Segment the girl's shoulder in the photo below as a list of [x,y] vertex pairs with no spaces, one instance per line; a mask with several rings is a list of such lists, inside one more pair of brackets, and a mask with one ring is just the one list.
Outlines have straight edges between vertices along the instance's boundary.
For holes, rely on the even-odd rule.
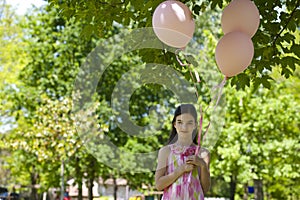
[[199,155],[201,158],[210,157],[210,152],[207,148],[201,147],[200,152],[199,150]]
[[162,147],[161,147],[159,151],[170,151],[170,145],[166,145]]
[[159,155],[166,157],[168,157],[169,153],[170,155],[171,150],[169,145],[168,145],[161,147],[159,150]]
[[201,147],[200,151],[203,152],[208,152],[209,154],[209,150],[207,148],[203,147]]

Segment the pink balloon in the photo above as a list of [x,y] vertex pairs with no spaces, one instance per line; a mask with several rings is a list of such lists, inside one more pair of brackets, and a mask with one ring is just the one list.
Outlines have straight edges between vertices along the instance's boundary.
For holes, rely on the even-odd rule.
[[254,47],[250,36],[242,32],[230,32],[223,36],[216,46],[215,55],[216,61],[218,66],[220,70],[225,76],[230,77],[234,76],[242,72],[250,65],[254,55]]
[[248,0],[232,0],[223,11],[221,19],[221,26],[224,33],[225,34],[226,34],[233,31],[238,31],[243,32],[247,34],[252,38],[255,34],[259,26],[260,21],[260,17],[259,12],[256,6],[252,1]]
[[155,10],[152,19],[152,23],[154,31],[157,36],[161,41],[170,46],[178,48],[184,48],[189,42],[192,38],[194,33],[195,28],[195,24],[191,12],[187,6],[179,1],[170,0],[162,2]]

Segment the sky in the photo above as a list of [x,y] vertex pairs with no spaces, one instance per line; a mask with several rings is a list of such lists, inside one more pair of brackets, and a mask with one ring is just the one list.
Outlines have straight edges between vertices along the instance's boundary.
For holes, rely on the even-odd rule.
[[33,4],[34,5],[37,7],[39,7],[43,5],[47,4],[47,2],[43,0],[6,0],[6,3],[12,5],[12,7],[16,9],[17,14],[22,15],[26,13],[27,9],[31,8]]

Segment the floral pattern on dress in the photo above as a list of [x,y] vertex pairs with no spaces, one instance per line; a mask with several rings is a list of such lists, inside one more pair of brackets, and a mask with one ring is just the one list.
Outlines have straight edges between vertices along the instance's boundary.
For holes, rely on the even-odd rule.
[[[191,173],[185,173],[180,177],[172,184],[164,189],[162,200],[204,200],[204,195],[200,181],[199,176],[200,170],[199,172],[197,167]],[[186,159],[190,156],[194,155],[196,151],[197,146],[188,146],[188,147],[176,145],[176,144],[169,145],[171,151],[167,162],[167,174],[171,173],[179,166],[185,163]]]

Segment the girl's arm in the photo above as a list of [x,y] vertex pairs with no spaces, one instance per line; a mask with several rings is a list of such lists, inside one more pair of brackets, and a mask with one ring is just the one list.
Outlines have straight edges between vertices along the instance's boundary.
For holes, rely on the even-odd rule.
[[170,149],[167,145],[159,150],[158,159],[158,163],[155,175],[155,184],[158,191],[162,190],[170,185],[178,179],[183,173],[188,172],[193,170],[194,166],[195,165],[189,164],[184,164],[176,168],[172,173],[168,174],[166,174],[167,164],[167,160],[170,153]]
[[187,163],[192,164],[198,167],[199,167],[200,171],[199,177],[204,194],[205,193],[209,191],[211,182],[210,175],[209,167],[210,163],[210,155],[209,151],[205,149],[201,149],[201,158],[198,156],[194,156],[190,157],[187,161]]
[[[206,163],[205,164],[200,166],[200,179],[202,187],[204,193],[207,193],[209,191],[211,183],[210,172],[209,168],[210,164],[210,154],[207,150],[206,155],[202,160]],[[202,158],[197,157],[200,159]]]

